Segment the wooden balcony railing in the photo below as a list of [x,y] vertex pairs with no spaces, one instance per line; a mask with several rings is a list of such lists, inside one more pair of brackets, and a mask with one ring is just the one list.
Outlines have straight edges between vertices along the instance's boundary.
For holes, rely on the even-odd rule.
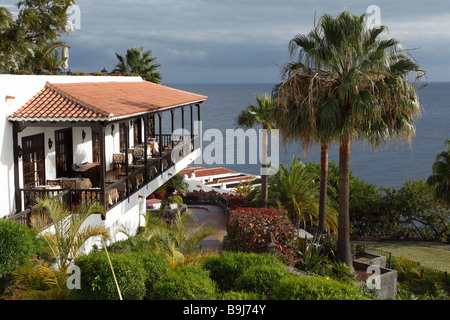
[[[128,165],[128,176],[123,170],[119,171],[114,176],[105,178],[105,183],[104,194],[101,188],[79,188],[84,184],[69,183],[66,181],[58,184],[58,179],[48,181],[49,185],[45,188],[36,188],[20,189],[26,210],[13,219],[21,219],[28,222],[29,216],[32,212],[31,208],[35,204],[37,199],[47,197],[60,197],[73,211],[83,203],[91,201],[103,202],[107,211],[111,209],[121,202],[126,199],[176,164],[176,162],[186,157],[192,152],[200,147],[200,139],[197,135],[192,139],[190,135],[189,138],[177,143],[174,147],[157,158],[153,158],[136,162],[139,164]],[[170,144],[166,146],[170,148]]]

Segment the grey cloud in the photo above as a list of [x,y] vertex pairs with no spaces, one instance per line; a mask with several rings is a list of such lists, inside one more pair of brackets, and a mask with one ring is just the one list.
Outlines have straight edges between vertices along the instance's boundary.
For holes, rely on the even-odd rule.
[[[363,2],[354,0],[346,1],[313,1],[283,0],[278,1],[258,0],[224,0],[220,1],[204,0],[149,0],[134,1],[78,0],[81,10],[82,28],[65,38],[71,45],[71,64],[75,69],[91,72],[107,66],[110,70],[115,62],[114,52],[124,53],[126,49],[135,46],[141,46],[151,50],[161,64],[164,78],[174,82],[185,77],[185,72],[195,73],[209,79],[220,73],[231,77],[231,73],[242,73],[242,77],[248,79],[254,73],[254,82],[262,78],[261,72],[267,71],[267,79],[278,80],[278,74],[272,62],[283,64],[288,61],[287,46],[290,39],[297,34],[310,32],[315,18],[317,19],[324,13],[337,14],[345,8],[356,14],[363,14],[369,5],[374,4],[380,6],[382,24],[386,24],[391,30],[391,35],[398,38],[409,48],[422,47],[413,54],[420,62],[437,64],[437,60],[446,64],[444,57],[449,51],[447,43],[450,37],[450,4],[444,1],[429,1],[425,3],[411,3],[407,1],[387,1]],[[436,79],[446,76],[434,70],[432,74]]]

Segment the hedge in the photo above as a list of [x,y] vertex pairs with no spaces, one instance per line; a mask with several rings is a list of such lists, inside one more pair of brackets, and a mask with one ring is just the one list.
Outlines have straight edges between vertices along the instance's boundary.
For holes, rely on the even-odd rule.
[[274,289],[274,294],[272,298],[278,300],[366,300],[367,298],[364,294],[355,287],[350,284],[348,284],[325,277],[297,276],[292,275],[287,277],[282,278],[278,284]]
[[273,294],[274,289],[279,283],[281,279],[289,275],[289,273],[285,267],[275,266],[269,266],[263,265],[261,266],[254,266],[247,269],[236,279],[235,283],[237,290],[241,290],[247,292],[253,292],[258,294],[266,298],[270,298]]
[[295,228],[287,216],[286,211],[277,209],[249,208],[236,208],[230,212],[227,224],[227,235],[230,242],[230,250],[259,253],[268,252],[269,249],[268,244],[273,240],[277,245],[277,250],[281,253],[287,255],[292,253],[295,240]]
[[221,255],[213,256],[207,259],[203,264],[203,268],[204,268],[210,271],[210,276],[217,284],[219,288],[222,292],[233,290],[237,290],[238,292],[235,282],[244,272],[246,270],[252,267],[259,267],[266,266],[271,267],[284,268],[284,266],[280,260],[273,255],[267,254],[261,254],[238,252],[223,251]]
[[188,265],[168,273],[162,277],[154,284],[153,288],[149,294],[147,299],[154,300],[211,300],[216,299],[217,291],[217,287],[213,280],[209,276],[209,271],[208,271],[197,265]]
[[[75,299],[90,300],[118,300],[119,296],[112,272],[105,251],[99,252],[91,252],[90,254],[82,256],[75,260],[75,265],[79,267],[81,272],[81,289],[75,289],[71,290],[71,297]],[[147,277],[147,271],[138,255],[134,253],[123,254],[119,254],[111,252],[110,257],[121,293],[124,300],[142,300],[146,294],[146,289],[145,284]]]
[[41,240],[31,233],[31,230],[26,226],[14,221],[0,219],[0,294],[12,283],[13,279],[12,272],[22,265],[28,262],[28,259],[33,255],[39,255],[39,246],[43,244]]

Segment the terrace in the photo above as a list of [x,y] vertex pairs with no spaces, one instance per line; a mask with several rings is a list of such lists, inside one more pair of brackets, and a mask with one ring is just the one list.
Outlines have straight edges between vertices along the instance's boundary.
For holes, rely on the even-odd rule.
[[[13,125],[13,140],[16,215],[14,219],[28,221],[32,206],[37,198],[48,196],[59,197],[73,209],[87,201],[100,201],[108,212],[125,201],[144,187],[149,194],[198,156],[200,145],[199,135],[195,134],[194,117],[200,122],[200,105],[207,97],[143,81],[130,83],[92,83],[48,84],[41,91],[8,118]],[[174,135],[175,128],[174,121],[177,113],[181,113],[181,134]],[[189,128],[185,122],[185,110],[190,111]]]

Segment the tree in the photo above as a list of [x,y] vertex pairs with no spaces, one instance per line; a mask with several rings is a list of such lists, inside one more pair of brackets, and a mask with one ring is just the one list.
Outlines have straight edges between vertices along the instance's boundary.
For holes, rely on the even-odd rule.
[[[289,166],[280,164],[279,169],[276,174],[272,175],[269,180],[268,203],[271,207],[276,207],[287,210],[290,218],[294,221],[299,221],[295,224],[299,226],[301,221],[304,227],[308,225],[313,226],[318,226],[319,207],[318,207],[320,192],[320,184],[317,182],[319,177],[316,171],[302,163],[299,158],[294,156]],[[326,226],[332,231],[336,232],[337,228],[337,215],[336,204],[332,197],[328,197],[326,207],[327,213]],[[260,191],[256,188],[245,198],[251,203],[260,197]],[[334,189],[329,185],[329,190]]]
[[46,251],[54,257],[59,269],[65,270],[72,260],[76,259],[81,254],[80,250],[87,240],[95,236],[101,236],[109,239],[109,231],[107,227],[98,225],[83,225],[88,218],[93,214],[105,214],[104,206],[96,202],[82,204],[75,212],[70,211],[66,204],[59,199],[55,198],[45,198],[38,200],[34,208],[39,214],[36,214],[31,217],[31,225],[47,243]]
[[427,179],[427,183],[434,188],[434,199],[450,208],[450,138],[445,143],[447,150],[442,152],[437,155],[435,162],[432,167],[432,175]]
[[[288,95],[278,100],[281,107],[297,106],[298,110],[316,124],[306,128],[312,131],[315,127],[318,133],[325,132],[328,138],[339,142],[339,195],[338,242],[337,259],[352,267],[350,240],[349,207],[350,145],[351,139],[360,139],[374,146],[380,146],[388,140],[410,140],[414,133],[414,117],[419,116],[421,107],[417,94],[417,87],[407,78],[410,72],[416,73],[416,80],[423,76],[423,72],[397,40],[385,36],[388,30],[386,26],[366,27],[366,15],[356,16],[346,10],[335,17],[327,14],[323,15],[308,35],[297,35],[293,40],[299,52],[296,69],[289,72],[289,81],[293,84]],[[303,82],[308,82],[307,88]],[[324,125],[326,130],[322,131]]]
[[159,64],[155,64],[154,62],[156,58],[151,56],[152,52],[153,51],[149,50],[144,52],[142,47],[138,48],[133,48],[127,49],[125,56],[120,55],[116,52],[116,56],[119,61],[119,63],[115,65],[113,72],[118,72],[123,74],[131,72],[139,74],[144,80],[149,81],[155,83],[161,83],[162,78],[161,74],[157,71],[160,66]]
[[14,19],[12,14],[4,7],[0,7],[0,72],[5,73],[15,70],[20,63],[23,63],[33,50],[47,42],[55,41],[62,33],[69,33],[66,27],[68,18],[66,9],[76,2],[75,0],[28,0],[17,2],[18,12],[17,19]]
[[60,41],[50,41],[46,42],[39,46],[35,46],[33,50],[30,52],[30,56],[26,57],[23,63],[20,64],[19,68],[22,70],[27,70],[37,74],[42,73],[46,71],[52,72],[57,67],[59,67],[65,62],[66,58],[61,57],[57,49],[62,47],[66,47],[68,45],[64,42]]
[[253,128],[256,124],[260,124],[262,126],[263,134],[262,154],[263,158],[261,180],[261,201],[260,206],[267,209],[268,181],[268,173],[267,171],[269,166],[267,162],[268,156],[268,130],[274,129],[273,123],[275,110],[274,105],[270,96],[266,94],[264,97],[259,97],[255,95],[257,101],[257,105],[247,105],[243,111],[238,116],[236,122],[239,126],[246,128]]
[[[314,104],[316,108],[323,103],[322,98],[318,95],[307,100],[299,101],[297,98],[299,94],[304,97],[308,97],[312,78],[307,77],[313,74],[312,70],[300,62],[295,62],[287,64],[284,73],[285,80],[274,88],[274,97],[281,112],[276,112],[276,123],[283,136],[284,143],[291,143],[296,140],[300,140],[303,144],[303,152],[305,153],[309,146],[314,140],[321,146],[320,177],[319,219],[318,229],[320,233],[327,233],[326,225],[328,165],[328,148],[332,138],[331,133],[334,129],[327,119],[328,117],[333,116],[325,106],[316,110],[301,106],[306,103]],[[295,52],[301,44],[297,43],[294,39],[290,41],[290,46],[291,57],[293,57]],[[303,68],[304,78],[292,77],[294,72],[297,72]]]
[[149,225],[147,225],[143,234],[138,235],[140,239],[146,242],[151,243],[155,246],[157,250],[165,254],[168,258],[172,268],[187,264],[191,262],[200,260],[209,255],[205,252],[195,251],[199,244],[203,239],[211,235],[215,235],[221,243],[224,237],[216,227],[208,223],[203,223],[199,224],[198,220],[188,211],[182,214],[177,210],[173,225],[169,226],[163,222],[163,224],[149,220]]

